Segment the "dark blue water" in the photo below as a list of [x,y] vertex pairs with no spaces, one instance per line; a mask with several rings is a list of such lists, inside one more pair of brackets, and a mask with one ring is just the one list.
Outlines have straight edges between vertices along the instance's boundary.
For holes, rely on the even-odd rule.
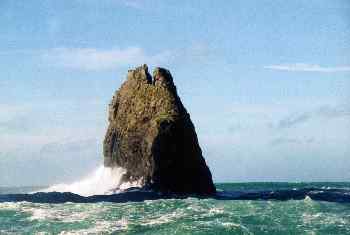
[[[110,195],[95,195],[86,197],[76,194],[68,192],[47,192],[27,193],[35,189],[31,187],[23,188],[2,188],[0,192],[0,202],[19,202],[23,201],[39,203],[63,203],[67,202],[82,203],[110,202],[119,203],[151,200],[164,199],[181,199],[190,197],[205,198],[211,198],[217,200],[278,200],[282,201],[289,200],[302,200],[308,197],[313,200],[343,203],[350,203],[350,187],[349,183],[226,183],[224,184],[217,184],[218,191],[216,195],[206,197],[193,195],[183,195],[167,194],[149,191],[145,191],[137,188],[134,188],[122,193]],[[35,190],[41,190],[37,188]]]

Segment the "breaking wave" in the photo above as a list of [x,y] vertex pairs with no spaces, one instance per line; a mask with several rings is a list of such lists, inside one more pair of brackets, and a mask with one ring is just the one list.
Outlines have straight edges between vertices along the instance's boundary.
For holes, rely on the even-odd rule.
[[68,192],[81,195],[81,196],[104,195],[108,195],[112,194],[117,193],[131,187],[136,187],[140,186],[140,182],[122,182],[122,178],[126,171],[126,170],[120,167],[108,168],[110,167],[99,166],[93,173],[82,179],[78,181],[68,184],[57,184],[49,187],[49,188],[39,191],[44,192]]

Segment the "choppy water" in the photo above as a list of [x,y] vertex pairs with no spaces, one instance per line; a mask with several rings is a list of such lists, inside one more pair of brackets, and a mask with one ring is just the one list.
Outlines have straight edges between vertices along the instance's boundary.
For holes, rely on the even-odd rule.
[[[350,234],[350,203],[329,202],[313,200],[309,196],[300,200],[220,200],[212,198],[200,199],[196,198],[147,200],[139,202],[129,202],[117,203],[107,202],[85,203],[56,203],[6,202],[0,203],[0,234],[270,234]],[[297,191],[308,187],[318,191],[325,190],[341,189],[346,194],[350,188],[350,183],[247,183],[245,184],[217,184],[218,189],[227,192],[237,191],[249,193],[270,190],[274,191],[283,190]],[[0,194],[17,193],[24,193],[33,189],[7,188],[0,188]]]

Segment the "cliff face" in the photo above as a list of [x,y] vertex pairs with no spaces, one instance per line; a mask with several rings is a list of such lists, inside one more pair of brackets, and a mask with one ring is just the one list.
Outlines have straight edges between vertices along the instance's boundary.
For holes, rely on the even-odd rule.
[[141,181],[142,185],[167,192],[206,194],[211,194],[216,191],[212,181],[212,177],[203,157],[198,141],[194,126],[176,91],[172,76],[168,70],[161,68],[156,68],[153,73],[153,78],[148,72],[148,66],[144,65],[133,70],[129,70],[126,80],[115,94],[109,107],[109,124],[104,142],[104,163],[106,167],[120,166],[128,170],[123,181]]

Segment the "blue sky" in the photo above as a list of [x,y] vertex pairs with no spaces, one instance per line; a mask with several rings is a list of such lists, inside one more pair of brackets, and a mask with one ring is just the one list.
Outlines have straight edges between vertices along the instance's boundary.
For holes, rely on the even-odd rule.
[[107,124],[107,106],[114,92],[124,80],[130,67],[146,63],[152,68],[162,66],[171,70],[181,97],[193,119],[204,154],[216,181],[350,181],[350,0],[297,0],[293,1],[271,0],[227,1],[85,0],[67,0],[19,1],[1,0],[0,7],[0,185],[41,185],[73,180],[89,172],[102,162],[102,142]]

